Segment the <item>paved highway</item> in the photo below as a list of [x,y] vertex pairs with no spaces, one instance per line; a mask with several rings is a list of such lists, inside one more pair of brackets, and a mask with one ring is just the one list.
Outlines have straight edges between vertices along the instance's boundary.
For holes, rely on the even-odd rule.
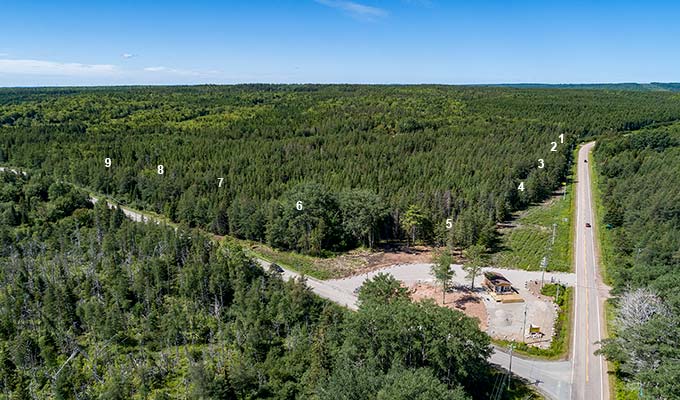
[[[595,242],[595,231],[596,223],[593,211],[589,162],[589,156],[595,142],[590,142],[581,147],[578,156],[576,195],[577,216],[576,221],[576,232],[574,245],[575,269],[577,282],[574,303],[574,326],[571,361],[572,359],[571,381],[572,385],[571,398],[576,400],[587,399],[608,400],[610,395],[606,359],[593,353],[600,347],[596,343],[606,336],[606,324],[604,318],[604,302],[608,295],[608,289],[602,281],[598,266],[598,252]],[[586,223],[591,224],[593,227],[586,227]]]

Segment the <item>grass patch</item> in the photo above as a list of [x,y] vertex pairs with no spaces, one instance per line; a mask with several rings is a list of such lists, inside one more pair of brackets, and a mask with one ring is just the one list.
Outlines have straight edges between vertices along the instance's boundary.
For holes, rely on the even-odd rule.
[[[574,191],[573,176],[576,167],[575,163],[572,167],[571,175],[565,188],[566,192],[564,195],[557,195],[544,204],[533,206],[521,213],[515,222],[516,227],[503,230],[500,237],[499,250],[493,258],[493,264],[503,268],[533,270],[540,270],[541,262],[544,256],[548,257],[548,271],[560,271],[567,272],[572,270],[573,245],[574,233],[573,225],[574,207]],[[555,241],[552,245],[553,225],[555,223]]]
[[612,374],[615,376],[613,385],[611,385],[614,389],[614,400],[636,400],[640,399],[638,391],[631,387],[622,380],[616,377],[616,374]]
[[[546,284],[543,289],[542,294],[555,296],[557,290],[557,286],[560,286],[560,294],[557,303],[559,307],[555,328],[556,335],[554,337],[549,348],[543,349],[528,345],[522,342],[514,342],[515,350],[514,351],[522,355],[535,357],[548,360],[560,359],[566,357],[569,347],[569,342],[573,316],[571,310],[573,302],[573,288],[555,284]],[[497,346],[505,347],[509,346],[513,342],[504,340],[492,339]]]
[[[609,267],[614,259],[614,249],[611,240],[611,235],[609,235],[604,223],[603,222],[605,211],[602,200],[602,189],[600,185],[600,176],[596,162],[591,162],[589,166],[591,173],[591,179],[595,216],[597,222],[594,227],[596,233],[597,241],[596,245],[599,251],[599,266],[600,272],[605,283],[611,284]],[[593,157],[588,158],[594,161]]]
[[493,387],[489,388],[492,390],[487,394],[491,396],[494,389],[498,388],[495,386],[503,383],[504,389],[502,390],[503,396],[500,398],[510,400],[524,400],[543,399],[544,397],[537,392],[530,383],[525,380],[514,375],[511,376],[509,382],[505,381],[507,371],[499,367],[494,367],[491,375],[491,379],[494,383]]
[[317,261],[315,257],[292,252],[282,252],[260,243],[256,242],[234,239],[249,253],[253,256],[282,266],[293,271],[322,280],[334,278],[335,276],[328,270],[317,265]]

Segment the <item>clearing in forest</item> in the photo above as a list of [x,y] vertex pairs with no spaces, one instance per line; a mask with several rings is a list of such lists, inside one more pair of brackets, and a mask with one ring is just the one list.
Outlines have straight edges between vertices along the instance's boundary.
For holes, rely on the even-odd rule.
[[505,226],[499,229],[500,237],[498,249],[493,258],[493,265],[504,268],[532,270],[540,270],[543,257],[547,257],[547,270],[569,272],[571,267],[573,231],[572,226],[573,207],[572,184],[568,184],[566,188],[566,194],[562,191],[556,193],[546,201],[516,214],[516,218]]

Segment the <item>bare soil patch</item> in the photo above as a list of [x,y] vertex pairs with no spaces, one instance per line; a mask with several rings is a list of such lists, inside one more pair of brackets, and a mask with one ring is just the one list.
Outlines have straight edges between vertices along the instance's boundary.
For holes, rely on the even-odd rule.
[[482,331],[486,331],[488,322],[488,315],[482,298],[477,294],[471,291],[463,289],[459,289],[447,292],[445,298],[446,303],[442,304],[442,289],[436,286],[426,283],[413,284],[410,288],[411,298],[415,301],[426,299],[430,299],[434,300],[436,304],[460,311],[470,317],[477,318],[479,322],[479,326]]
[[[405,245],[385,244],[374,250],[360,249],[355,250],[330,258],[311,258],[315,269],[329,271],[332,277],[339,278],[344,278],[363,274],[395,265],[410,264],[421,264],[430,263],[433,255],[434,248],[429,246],[414,246],[406,247]],[[460,256],[454,253],[454,262],[460,262]]]

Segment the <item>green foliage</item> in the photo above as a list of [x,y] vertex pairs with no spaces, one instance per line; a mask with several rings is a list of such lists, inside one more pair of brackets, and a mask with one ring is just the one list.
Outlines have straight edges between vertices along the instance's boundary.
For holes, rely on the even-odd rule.
[[[172,398],[294,399],[313,398],[392,398],[396,395],[449,399],[485,398],[477,383],[489,381],[489,338],[477,329],[476,322],[460,313],[428,304],[412,304],[405,290],[390,276],[378,276],[363,289],[363,298],[389,287],[388,301],[366,300],[356,314],[319,299],[302,282],[281,280],[278,273],[264,271],[231,241],[216,243],[196,230],[133,222],[123,217],[120,209],[110,209],[102,203],[68,212],[72,206],[53,219],[45,219],[46,211],[66,196],[88,204],[84,193],[47,179],[0,174],[0,178],[13,186],[11,206],[26,213],[20,226],[0,226],[0,272],[0,392],[2,398],[71,398],[74,392],[87,399]],[[43,199],[32,196],[43,182],[51,193]]]
[[344,230],[353,238],[369,248],[373,248],[379,236],[379,230],[385,219],[388,215],[388,210],[381,197],[371,192],[364,190],[352,190],[341,193],[339,200],[339,206],[341,210]]
[[442,288],[442,303],[445,304],[445,295],[449,288],[450,283],[455,273],[455,271],[451,269],[452,259],[451,252],[447,249],[437,252],[433,255],[431,272],[435,279],[439,283]]
[[481,272],[484,267],[488,266],[488,256],[486,253],[486,248],[482,245],[477,244],[470,247],[463,252],[468,261],[463,265],[463,269],[467,272],[467,277],[471,282],[471,289],[474,289],[474,283],[475,279]]
[[416,205],[410,205],[401,218],[401,227],[406,233],[408,243],[415,244],[417,236],[422,236],[424,228],[427,226],[428,220],[420,207]]
[[[581,137],[680,119],[680,106],[670,93],[648,93],[565,90],[537,90],[487,87],[312,85],[245,85],[235,86],[63,89],[0,89],[0,147],[8,163],[39,169],[64,180],[113,197],[124,204],[167,215],[172,222],[209,229],[214,233],[276,244],[277,248],[320,254],[364,245],[370,247],[381,240],[414,239],[463,247],[478,244],[493,248],[496,222],[503,220],[513,211],[540,200],[565,181],[571,146]],[[291,213],[291,194],[308,194],[303,188],[321,184],[325,198],[299,199],[306,205],[304,216]],[[401,230],[403,217],[411,206],[417,206],[418,219]],[[567,140],[555,153],[548,150],[561,133]],[[545,159],[545,169],[535,169],[538,158]],[[526,192],[517,191],[518,182],[525,181]],[[105,157],[113,160],[110,169],[103,166]],[[445,230],[445,220],[452,219],[452,229]],[[158,175],[157,165],[162,164],[166,173]],[[312,205],[329,209],[313,210]]]
[[341,229],[341,212],[336,197],[320,185],[312,184],[305,184],[296,187],[285,195],[283,200],[272,204],[270,212],[268,216],[267,237],[268,244],[274,247],[316,255],[320,255],[324,249],[335,250],[341,249],[346,247]]
[[570,306],[569,304],[565,303],[567,291],[567,287],[561,284],[545,283],[541,289],[541,294],[551,297],[556,304],[561,308]]
[[488,336],[479,334],[476,320],[468,317],[458,311],[440,307],[431,302],[412,303],[408,301],[395,301],[387,304],[373,303],[348,317],[347,334],[343,347],[351,365],[345,365],[346,370],[369,361],[372,369],[386,373],[396,366],[410,368],[430,368],[440,380],[449,384],[462,384],[468,392],[479,395],[484,394],[485,388],[478,385],[490,376],[486,360],[490,353]]
[[672,398],[680,396],[677,383],[680,373],[677,363],[680,333],[680,296],[677,289],[680,284],[680,275],[677,270],[680,244],[680,215],[678,211],[680,179],[677,168],[680,164],[680,124],[640,130],[622,137],[609,137],[599,141],[594,153],[598,175],[602,222],[611,226],[598,232],[605,244],[603,256],[607,273],[613,284],[614,293],[625,298],[627,293],[637,288],[648,288],[659,295],[666,311],[634,325],[615,324],[614,338],[606,340],[602,348],[603,352],[617,367],[617,377],[643,393],[644,398]]
[[400,281],[396,280],[391,274],[379,273],[372,278],[365,281],[359,289],[358,298],[360,307],[368,306],[373,303],[384,304],[388,304],[397,301],[409,300],[408,289],[402,286]]
[[453,400],[466,399],[467,397],[462,389],[451,391],[432,374],[431,370],[422,368],[415,370],[400,370],[392,372],[386,376],[386,383],[377,394],[376,400],[429,400],[433,399],[448,400]]

